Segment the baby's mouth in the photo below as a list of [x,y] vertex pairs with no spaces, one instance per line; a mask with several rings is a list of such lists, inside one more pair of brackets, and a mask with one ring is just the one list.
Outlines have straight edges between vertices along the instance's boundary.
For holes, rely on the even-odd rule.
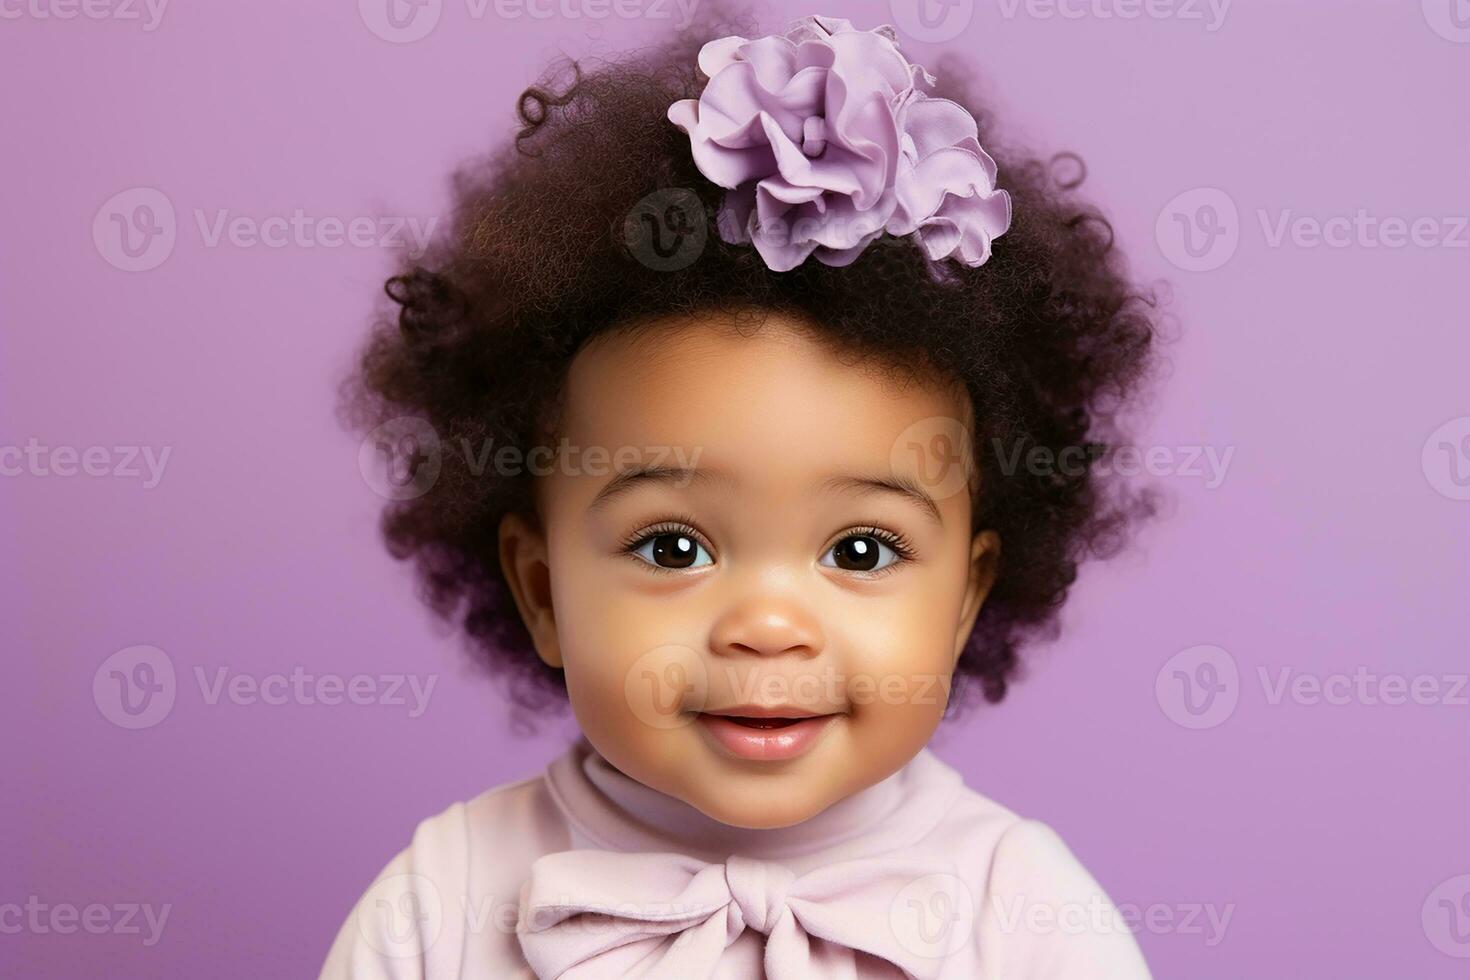
[[743,760],[777,762],[793,759],[807,752],[836,717],[838,713],[818,713],[793,705],[742,705],[721,711],[697,713],[696,718],[700,729],[713,745],[726,754]]
[[758,729],[774,729],[786,727],[804,720],[800,718],[774,717],[753,717],[729,715],[721,716],[732,722],[748,727]]
[[833,713],[805,707],[793,703],[779,704],[763,704],[749,703],[697,712],[700,716],[729,722],[753,729],[778,729],[825,717]]

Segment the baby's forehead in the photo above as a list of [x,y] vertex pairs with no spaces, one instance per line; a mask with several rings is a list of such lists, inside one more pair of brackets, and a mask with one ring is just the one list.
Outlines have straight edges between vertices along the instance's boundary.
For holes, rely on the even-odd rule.
[[591,500],[607,489],[608,481],[595,476],[648,468],[674,470],[653,486],[676,487],[705,500],[732,496],[749,501],[816,500],[878,484],[935,490],[936,468],[947,468],[943,483],[956,495],[968,484],[970,440],[969,400],[962,389],[841,350],[807,324],[773,316],[755,329],[719,320],[670,320],[651,328],[603,337],[579,353],[568,375],[559,428],[559,458],[582,460],[576,467],[560,466],[557,480],[574,496]]
[[811,321],[771,311],[758,320],[709,314],[664,318],[600,335],[578,353],[568,371],[560,421],[564,436],[605,439],[624,433],[630,438],[729,443],[761,456],[762,448],[778,451],[809,442],[851,444],[891,437],[922,419],[947,418],[968,429],[971,424],[970,400],[962,387],[906,365],[842,345]]

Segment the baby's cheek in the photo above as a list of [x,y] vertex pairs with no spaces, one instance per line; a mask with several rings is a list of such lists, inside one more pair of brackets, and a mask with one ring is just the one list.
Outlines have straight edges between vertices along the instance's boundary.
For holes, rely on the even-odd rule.
[[646,596],[622,593],[606,587],[587,591],[584,601],[572,603],[558,619],[558,634],[574,708],[584,725],[632,725],[654,731],[677,722],[683,708],[695,706],[706,685],[697,625],[674,604]]
[[840,757],[832,764],[845,773],[843,778],[851,783],[844,792],[869,784],[902,767],[928,744],[939,724],[947,701],[947,678],[936,672],[904,669],[876,674],[878,684],[850,690],[851,714],[845,721]]
[[926,602],[897,602],[874,605],[861,617],[866,625],[853,633],[852,677],[847,690],[852,708],[847,745],[854,766],[877,773],[897,769],[927,744],[938,726],[948,700],[952,668],[953,629],[943,600]]
[[942,601],[920,602],[902,596],[892,601],[874,601],[848,612],[839,625],[843,639],[844,660],[852,676],[849,688],[855,705],[875,704],[892,710],[923,706],[934,687],[947,685],[953,666],[954,625]]

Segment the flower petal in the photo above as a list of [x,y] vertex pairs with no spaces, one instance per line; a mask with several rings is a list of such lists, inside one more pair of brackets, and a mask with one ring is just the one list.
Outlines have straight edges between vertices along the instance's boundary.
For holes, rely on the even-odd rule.
[[[849,99],[849,86],[835,71],[828,74],[827,96],[828,112],[826,119],[827,153],[832,154],[833,145],[847,149],[856,159],[846,161],[861,189],[854,196],[859,207],[872,207],[893,184],[899,156],[899,134],[896,121],[884,95],[875,92],[862,99]],[[834,116],[833,105],[839,107]]]
[[796,46],[787,38],[772,35],[749,42],[739,49],[740,63],[747,64],[754,71],[756,83],[767,92],[779,92],[796,71]]
[[774,154],[779,175],[791,184],[818,188],[844,195],[859,195],[865,190],[860,182],[861,166],[848,159],[846,154],[834,151],[830,144],[822,156],[809,159],[767,114],[762,114],[762,120],[771,149]]
[[977,125],[973,117],[963,107],[948,99],[923,97],[909,103],[903,119],[904,129],[913,139],[917,155],[921,158],[939,149],[978,139]]
[[948,147],[933,152],[919,161],[898,181],[897,196],[908,214],[922,218],[934,214],[940,207],[946,195],[963,196],[986,196],[992,192],[992,183],[984,163],[972,152],[956,147]]
[[807,233],[810,238],[825,247],[839,250],[851,248],[870,241],[883,232],[889,214],[895,202],[891,197],[879,207],[864,209],[856,207],[852,197],[835,197],[828,202],[829,206],[820,226]]
[[698,56],[699,70],[712,80],[717,74],[737,60],[737,53],[740,47],[748,43],[748,39],[738,36],[731,36],[712,40],[703,45]]
[[959,228],[954,221],[943,218],[933,218],[926,221],[915,235],[930,258],[937,261],[948,257],[959,247],[962,236]]
[[688,134],[694,163],[706,178],[728,190],[719,214],[720,237],[730,243],[752,242],[770,269],[786,272],[814,254],[824,265],[848,265],[881,234],[910,235],[930,259],[951,258],[975,266],[989,259],[992,240],[1010,228],[1010,195],[996,188],[997,165],[979,143],[976,121],[959,103],[928,96],[935,77],[903,56],[891,25],[864,32],[842,18],[814,16],[800,20],[785,33],[750,40],[736,36],[709,42],[700,50],[700,68],[710,79],[697,99],[678,100],[667,111],[669,121]]
[[[932,257],[946,257],[958,250],[958,260],[969,266],[983,265],[990,257],[992,240],[1008,230],[1011,219],[1011,202],[1008,192],[998,191],[988,197],[948,198],[940,214],[922,223],[920,235]],[[935,256],[935,251],[941,251],[943,255]]]

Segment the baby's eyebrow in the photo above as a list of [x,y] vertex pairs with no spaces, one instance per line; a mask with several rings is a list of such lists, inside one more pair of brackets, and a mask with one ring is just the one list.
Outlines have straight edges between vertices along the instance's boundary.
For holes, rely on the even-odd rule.
[[734,477],[721,470],[674,466],[646,466],[627,469],[622,471],[599,490],[589,505],[588,510],[595,511],[636,486],[645,483],[670,484],[680,488],[693,483],[708,483],[734,484]]
[[[674,466],[648,466],[631,468],[621,472],[601,488],[588,506],[589,513],[605,506],[617,497],[628,492],[636,486],[647,483],[671,485],[682,487],[692,483],[734,485],[734,477],[722,470]],[[881,477],[842,475],[832,477],[821,483],[820,490],[827,492],[887,493],[900,495],[919,506],[939,525],[943,527],[943,518],[935,501],[917,482],[901,474]]]
[[920,506],[938,525],[943,526],[943,518],[935,501],[917,482],[900,473],[884,477],[856,476],[836,476],[828,479],[822,485],[823,490],[856,492],[860,493],[881,492],[901,495]]

